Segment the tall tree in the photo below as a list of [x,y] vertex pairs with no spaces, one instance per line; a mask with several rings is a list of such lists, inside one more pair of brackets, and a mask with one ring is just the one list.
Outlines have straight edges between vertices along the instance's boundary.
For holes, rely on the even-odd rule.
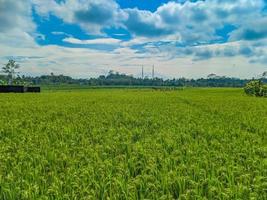
[[267,78],[267,71],[266,71],[262,73],[262,78],[265,79]]
[[9,60],[7,64],[2,68],[2,72],[7,74],[9,80],[9,84],[12,85],[13,81],[13,80],[15,76],[18,72],[16,70],[20,68],[19,64],[15,63],[17,62],[13,60]]

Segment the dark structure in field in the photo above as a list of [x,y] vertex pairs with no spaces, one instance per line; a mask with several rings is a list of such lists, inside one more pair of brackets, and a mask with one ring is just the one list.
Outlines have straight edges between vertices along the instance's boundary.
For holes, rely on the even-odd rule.
[[36,93],[40,93],[41,92],[40,87],[24,87],[24,92]]
[[0,86],[0,92],[3,93],[24,93],[24,86],[18,86],[4,85],[5,86]]
[[0,93],[24,93],[26,92],[39,93],[41,92],[40,87],[28,87],[20,86],[4,85],[0,85]]

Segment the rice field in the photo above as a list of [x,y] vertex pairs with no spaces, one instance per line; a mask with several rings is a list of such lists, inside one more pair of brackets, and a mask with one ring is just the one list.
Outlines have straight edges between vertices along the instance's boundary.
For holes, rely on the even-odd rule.
[[246,96],[241,89],[208,89],[202,88],[167,91],[144,89],[89,89],[66,91],[53,91],[36,94],[0,94],[0,199],[7,200],[12,199],[75,199],[79,200],[88,199],[210,199],[267,199],[267,99]]

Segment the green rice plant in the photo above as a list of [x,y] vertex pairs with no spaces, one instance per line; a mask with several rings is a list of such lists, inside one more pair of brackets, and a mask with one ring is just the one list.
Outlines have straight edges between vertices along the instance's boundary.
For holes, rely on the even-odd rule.
[[0,199],[6,200],[13,199],[213,199],[267,199],[267,144],[266,135],[267,125],[266,121],[267,111],[266,98],[251,98],[243,94],[242,89],[209,89],[205,88],[162,91],[139,89],[88,89],[69,91],[51,91],[38,94],[0,94]]

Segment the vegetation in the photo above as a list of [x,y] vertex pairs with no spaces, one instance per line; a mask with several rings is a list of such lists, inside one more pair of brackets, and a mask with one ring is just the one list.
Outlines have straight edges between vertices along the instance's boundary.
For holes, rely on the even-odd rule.
[[252,96],[261,97],[267,97],[267,85],[265,84],[260,80],[253,80],[246,84],[245,88],[244,89],[245,93]]
[[22,95],[10,94],[0,94],[0,199],[160,199],[267,199],[267,162],[266,135],[267,125],[266,121],[267,111],[266,98],[251,98],[243,94],[242,89],[227,89],[189,89],[170,91],[143,89],[76,90],[71,92],[46,92],[39,94],[26,94]]
[[[206,79],[203,78],[199,79],[188,79],[184,78],[174,79],[170,79],[164,80],[160,78],[153,78],[153,79],[146,77],[144,79],[140,78],[136,78],[125,74],[121,74],[116,72],[110,71],[107,76],[102,75],[97,78],[81,79],[75,79],[71,77],[62,75],[54,75],[53,73],[50,75],[43,75],[39,77],[19,76],[15,79],[16,84],[39,85],[76,85],[99,86],[161,86],[182,87],[186,87],[184,86],[191,87],[244,87],[249,80],[245,80],[234,78],[222,77],[214,76],[210,76]],[[4,76],[0,76],[0,80],[4,82],[8,79]],[[267,81],[267,79],[263,80]]]
[[17,62],[13,60],[9,60],[7,64],[2,68],[2,72],[6,74],[7,74],[8,84],[12,85],[13,81],[13,78],[14,80],[16,73],[17,75],[17,68],[18,70],[20,66],[18,66],[20,65],[15,63]]

